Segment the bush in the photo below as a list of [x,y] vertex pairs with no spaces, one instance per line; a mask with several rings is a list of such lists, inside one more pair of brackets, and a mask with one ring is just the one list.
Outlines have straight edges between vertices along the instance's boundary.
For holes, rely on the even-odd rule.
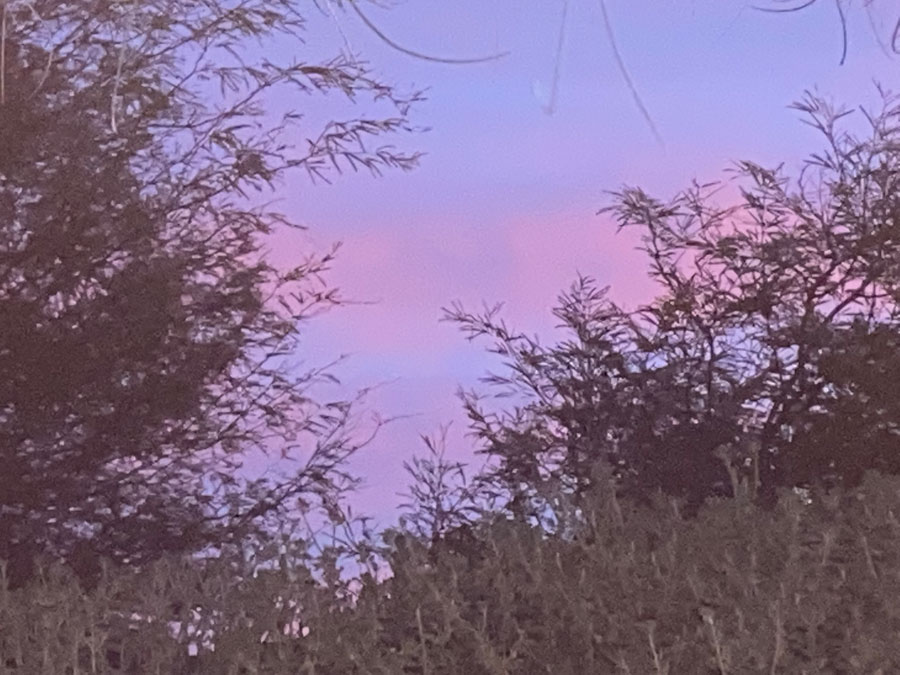
[[28,588],[0,594],[0,660],[2,672],[273,673],[707,673],[896,672],[900,667],[900,651],[893,638],[900,626],[895,600],[900,598],[900,525],[892,509],[900,492],[900,480],[869,473],[861,487],[848,491],[836,490],[807,505],[797,496],[784,491],[775,510],[763,510],[746,500],[723,499],[705,504],[694,519],[682,518],[675,502],[658,497],[652,505],[637,506],[600,495],[573,517],[564,537],[532,524],[495,515],[463,528],[465,534],[429,543],[408,533],[393,532],[384,550],[394,576],[382,580],[365,573],[349,585],[322,581],[309,557],[281,555],[280,566],[240,575],[223,558],[205,562],[168,558],[136,572],[106,567],[96,590],[86,594],[64,568],[51,565]]

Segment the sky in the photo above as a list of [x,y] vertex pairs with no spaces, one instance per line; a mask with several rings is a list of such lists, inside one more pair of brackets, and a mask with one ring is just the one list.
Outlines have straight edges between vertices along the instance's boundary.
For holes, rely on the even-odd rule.
[[[348,356],[333,372],[343,381],[337,392],[349,396],[362,387],[380,385],[368,399],[367,408],[384,416],[407,416],[390,423],[351,465],[364,482],[351,504],[383,525],[391,524],[408,482],[402,463],[426,450],[420,438],[449,423],[448,456],[480,467],[457,394],[459,388],[487,391],[478,378],[503,366],[485,350],[486,343],[469,343],[455,325],[441,321],[442,309],[457,300],[470,310],[503,301],[503,317],[516,328],[550,342],[556,336],[551,308],[579,272],[610,286],[610,298],[630,308],[654,295],[634,233],[621,232],[597,210],[610,203],[607,191],[634,184],[666,199],[694,180],[717,180],[739,158],[793,169],[822,143],[788,106],[810,88],[852,106],[878,102],[873,81],[896,87],[900,57],[888,58],[874,35],[889,39],[897,7],[888,0],[874,1],[870,17],[860,3],[847,3],[849,49],[846,62],[841,66],[841,26],[834,2],[819,2],[802,12],[775,14],[756,11],[744,0],[606,0],[606,5],[623,59],[663,141],[660,145],[637,108],[606,37],[600,0],[569,0],[555,109],[548,115],[544,104],[553,79],[563,0],[420,1],[365,8],[379,28],[404,46],[438,56],[467,57],[509,51],[505,58],[480,65],[442,65],[409,58],[385,45],[351,13],[336,9],[336,20],[311,10],[308,43],[299,58],[317,59],[334,55],[347,43],[390,83],[428,87],[427,100],[413,111],[412,121],[430,131],[392,139],[400,148],[425,152],[420,167],[410,173],[344,175],[327,186],[298,179],[278,190],[279,209],[310,229],[301,233],[279,234],[270,249],[275,263],[286,263],[341,241],[342,248],[327,280],[349,298],[365,302],[341,307],[308,323],[299,356],[309,366]],[[309,117],[326,119],[331,110],[319,99],[308,99]]]

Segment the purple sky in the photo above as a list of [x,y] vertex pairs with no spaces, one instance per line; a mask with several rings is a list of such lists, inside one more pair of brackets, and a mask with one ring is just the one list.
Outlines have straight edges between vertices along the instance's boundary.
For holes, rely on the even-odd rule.
[[[347,395],[364,386],[386,382],[370,399],[370,407],[384,415],[415,415],[386,427],[353,465],[367,482],[354,504],[387,525],[407,483],[401,462],[424,450],[418,434],[432,434],[451,421],[450,456],[470,460],[472,445],[455,391],[479,386],[478,377],[500,364],[485,353],[482,344],[469,344],[453,325],[440,322],[441,308],[458,299],[473,310],[488,302],[505,301],[504,317],[516,328],[552,338],[551,306],[579,271],[612,286],[611,298],[631,306],[653,293],[631,233],[616,234],[608,219],[594,214],[608,202],[604,191],[633,183],[666,198],[693,179],[716,180],[734,159],[794,167],[821,142],[786,106],[812,86],[850,105],[876,101],[873,79],[896,86],[900,57],[886,58],[876,40],[861,2],[851,5],[848,62],[840,67],[841,30],[834,4],[822,2],[798,14],[764,14],[737,0],[606,0],[619,45],[634,81],[666,144],[661,149],[635,105],[606,40],[599,1],[570,0],[555,114],[547,115],[534,91],[536,79],[549,92],[563,1],[520,2],[511,0],[435,2],[429,0],[381,10],[370,4],[367,12],[383,31],[408,47],[442,56],[475,56],[508,49],[511,56],[485,65],[453,66],[421,62],[392,51],[348,13],[337,18],[350,44],[388,81],[429,87],[428,100],[414,112],[414,122],[432,131],[396,140],[399,145],[427,153],[417,171],[383,176],[346,175],[329,186],[298,181],[279,193],[281,210],[311,227],[308,233],[280,237],[272,253],[280,261],[344,242],[329,280],[348,297],[375,303],[341,308],[308,324],[302,358],[311,365],[350,355],[336,372]],[[334,54],[344,40],[333,21],[313,15],[307,55],[312,59]],[[887,39],[894,2],[875,2],[873,17]]]

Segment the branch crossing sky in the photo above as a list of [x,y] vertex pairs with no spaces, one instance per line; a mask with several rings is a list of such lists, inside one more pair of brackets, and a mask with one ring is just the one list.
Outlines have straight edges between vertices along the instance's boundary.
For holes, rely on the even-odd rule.
[[[515,328],[553,340],[553,302],[580,272],[611,286],[611,297],[629,307],[650,298],[653,290],[633,235],[616,230],[597,210],[608,203],[606,192],[630,183],[666,199],[696,178],[702,182],[724,178],[723,170],[740,158],[793,169],[822,142],[787,106],[812,87],[850,106],[877,103],[876,79],[889,89],[900,86],[900,56],[887,57],[875,35],[889,41],[898,9],[892,1],[847,4],[849,52],[843,66],[841,26],[834,2],[820,2],[803,11],[784,14],[762,13],[737,0],[605,0],[609,20],[631,77],[663,141],[661,147],[635,103],[608,41],[600,0],[568,0],[555,101],[548,115],[564,6],[562,0],[434,1],[393,4],[389,10],[367,4],[367,15],[386,34],[407,48],[439,56],[468,57],[509,50],[507,58],[480,65],[442,65],[414,59],[389,48],[352,13],[335,8],[335,18],[312,11],[307,51],[297,58],[314,60],[334,55],[346,43],[390,82],[428,87],[427,101],[415,110],[413,121],[431,131],[395,139],[398,146],[427,153],[413,173],[343,175],[329,185],[291,184],[279,192],[280,208],[311,230],[282,237],[271,246],[275,261],[288,262],[310,250],[344,243],[329,279],[350,299],[367,302],[340,308],[309,323],[301,359],[313,366],[346,353],[349,357],[337,370],[343,395],[380,382],[384,383],[369,399],[370,407],[385,416],[412,415],[388,425],[353,464],[366,482],[353,504],[388,525],[408,481],[401,462],[426,449],[419,437],[451,421],[449,455],[479,466],[455,392],[460,387],[482,389],[477,378],[502,364],[486,354],[482,343],[469,344],[453,325],[440,322],[441,309],[457,299],[470,309],[503,300],[505,317]],[[309,98],[310,118],[324,122],[333,111],[321,99]],[[354,114],[374,112],[362,101]]]

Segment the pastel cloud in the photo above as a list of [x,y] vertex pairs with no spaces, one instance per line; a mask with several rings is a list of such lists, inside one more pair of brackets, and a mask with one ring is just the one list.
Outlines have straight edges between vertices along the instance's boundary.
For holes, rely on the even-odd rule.
[[602,285],[611,284],[613,299],[632,305],[647,298],[652,290],[640,254],[634,251],[635,238],[627,233],[617,234],[607,219],[586,207],[505,218],[481,223],[479,227],[431,221],[421,228],[384,226],[346,236],[331,279],[350,298],[378,302],[341,308],[309,324],[311,345],[352,355],[339,372],[348,391],[381,382],[367,401],[371,408],[386,416],[404,416],[384,428],[378,438],[354,462],[355,471],[366,477],[366,486],[353,501],[361,509],[386,515],[397,505],[408,480],[401,463],[425,449],[419,435],[436,433],[442,425],[452,422],[447,448],[449,456],[478,465],[484,460],[473,456],[473,444],[456,393],[459,387],[481,389],[477,379],[488,370],[502,367],[485,349],[487,343],[468,344],[454,326],[439,321],[441,308],[456,300],[476,311],[485,302],[504,301],[503,315],[515,328],[550,339],[555,320],[550,313],[559,293],[570,285],[578,272],[595,276]]

